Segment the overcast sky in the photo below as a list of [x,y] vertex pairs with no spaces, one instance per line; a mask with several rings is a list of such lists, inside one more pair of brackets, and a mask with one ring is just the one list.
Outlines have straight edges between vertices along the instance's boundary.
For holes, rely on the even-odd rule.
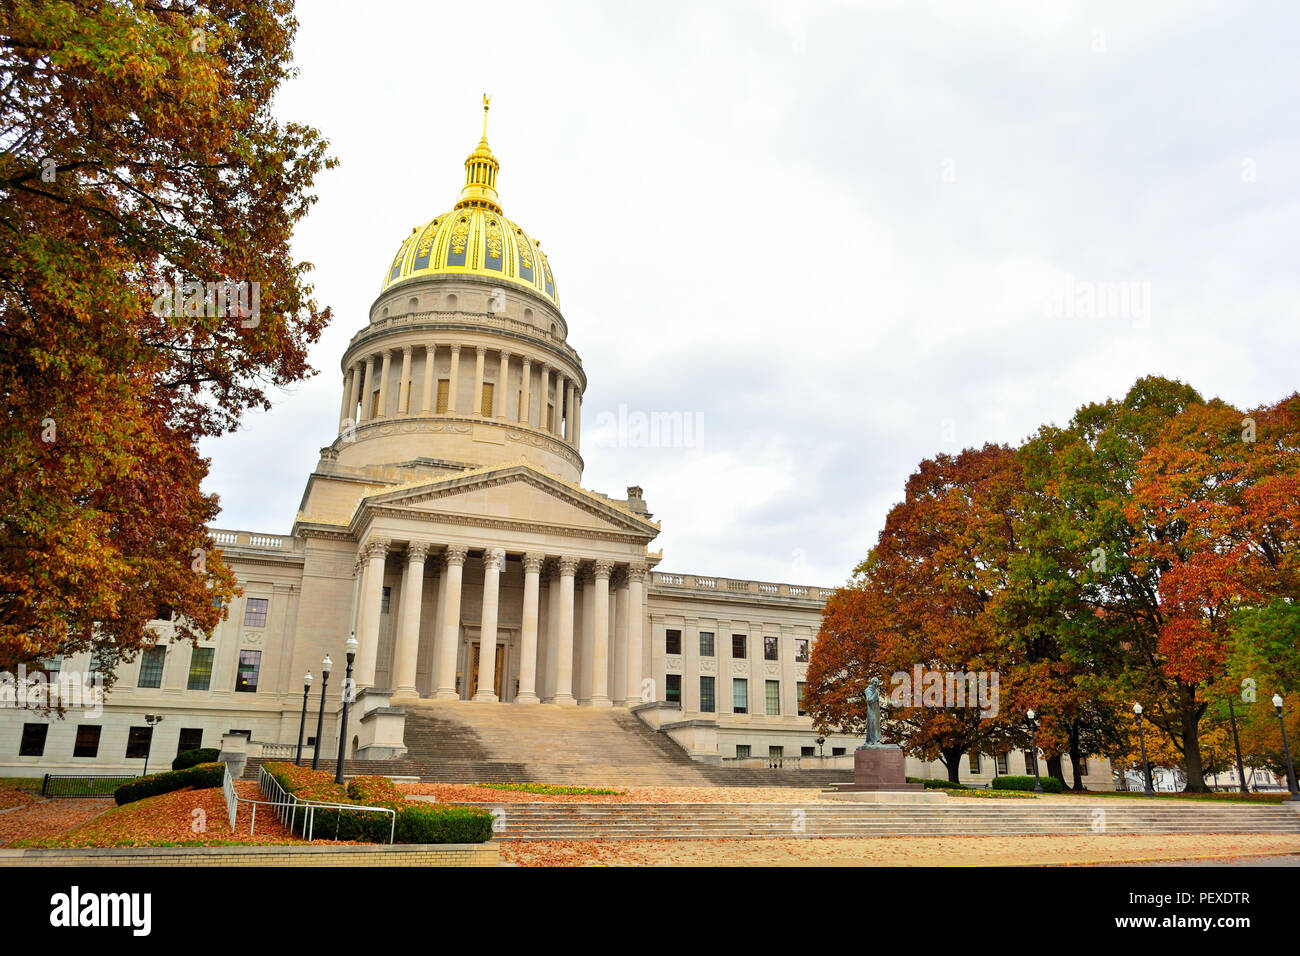
[[[283,533],[290,529],[306,477],[337,430],[343,348],[365,319],[401,238],[455,203],[481,125],[481,93],[493,95],[489,132],[504,212],[545,243],[574,345],[590,378],[583,409],[584,486],[616,496],[638,483],[662,528],[663,570],[829,585],[840,584],[874,544],[886,514],[921,458],[988,441],[1018,443],[1044,422],[1064,423],[1079,404],[1121,395],[1138,376],[1160,373],[1247,408],[1295,391],[1300,340],[1296,15],[1290,4],[969,2],[551,4],[303,0],[295,54],[301,75],[280,93],[278,115],[322,129],[341,165],[320,178],[318,205],[296,233],[295,249],[336,319],[311,356],[320,375],[284,394],[236,434],[204,444],[224,527]],[[683,412],[703,422],[690,448],[645,448],[599,424],[623,405],[628,413]]]

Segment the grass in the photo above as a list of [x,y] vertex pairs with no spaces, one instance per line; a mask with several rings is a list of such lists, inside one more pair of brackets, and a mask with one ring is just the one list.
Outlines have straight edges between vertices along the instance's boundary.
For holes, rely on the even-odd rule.
[[0,777],[0,788],[14,789],[39,792],[43,783],[43,777]]
[[624,791],[610,789],[552,785],[529,783],[512,783],[508,784],[494,783],[480,783],[475,786],[491,789],[500,790],[518,791],[548,795],[621,795]]
[[946,789],[942,792],[945,792],[954,797],[964,797],[994,799],[1004,798],[1017,799],[1035,799],[1037,795],[1032,792],[1013,790],[1000,790],[984,789],[980,790],[970,789],[963,790],[951,789]]

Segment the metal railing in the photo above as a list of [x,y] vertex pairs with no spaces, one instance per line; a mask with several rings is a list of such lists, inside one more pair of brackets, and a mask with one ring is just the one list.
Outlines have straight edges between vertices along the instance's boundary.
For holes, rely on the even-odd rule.
[[[301,832],[305,839],[312,842],[316,817],[319,812],[334,810],[341,817],[343,811],[371,812],[386,814],[390,817],[390,844],[395,842],[396,811],[386,807],[374,807],[356,804],[338,804],[302,800],[286,790],[263,766],[259,766],[258,785],[262,794],[271,798],[266,801],[249,801],[235,795],[235,801],[253,804],[253,817],[250,826],[250,836],[254,829],[257,806],[271,806],[280,822],[296,832],[299,811],[303,814]],[[225,775],[229,777],[228,767]]]
[[111,796],[118,787],[127,782],[138,779],[137,774],[116,775],[54,774],[46,773],[44,777],[41,790],[41,797],[98,797]]

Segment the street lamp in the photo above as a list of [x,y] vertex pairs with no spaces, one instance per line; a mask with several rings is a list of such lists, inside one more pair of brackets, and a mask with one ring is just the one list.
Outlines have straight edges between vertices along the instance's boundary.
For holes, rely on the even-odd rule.
[[824,758],[824,750],[825,736],[820,736],[815,740],[819,747],[819,757]]
[[1300,787],[1298,787],[1295,768],[1291,758],[1284,722],[1283,699],[1280,695],[1275,693],[1272,699],[1280,725],[1285,758],[1287,763],[1288,783],[1291,801],[1300,800]]
[[327,653],[322,662],[322,680],[317,729],[315,740],[312,764],[312,770],[318,769],[323,731],[323,716],[327,686],[332,666],[332,661]]
[[335,783],[343,785],[344,763],[350,699],[353,695],[352,671],[358,644],[353,631],[346,643],[346,659],[347,663],[343,693],[343,700],[339,740],[338,758],[336,764]]
[[1038,762],[1036,742],[1036,716],[1033,709],[1029,709],[1026,715],[1031,737],[1031,754],[1033,761],[1035,781],[1034,793],[1040,793],[1044,792],[1042,788]]
[[1154,796],[1154,791],[1150,765],[1147,759],[1144,742],[1144,736],[1142,720],[1143,709],[1140,703],[1135,703],[1133,709],[1136,719],[1139,732],[1140,745],[1144,776],[1144,795],[1150,797]]
[[304,676],[304,692],[300,722],[300,729],[295,760],[295,765],[301,765],[302,752],[305,728],[305,720],[308,701],[308,695],[313,678],[309,669]]
[[163,715],[153,714],[146,714],[145,717],[146,722],[150,729],[149,737],[146,742],[146,751],[143,776],[147,776],[148,764],[151,750],[152,740],[153,728],[164,719]]

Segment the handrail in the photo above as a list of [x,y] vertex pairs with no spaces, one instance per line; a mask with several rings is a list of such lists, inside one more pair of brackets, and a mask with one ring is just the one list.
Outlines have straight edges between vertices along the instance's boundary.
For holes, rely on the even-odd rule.
[[259,766],[258,784],[260,792],[271,797],[282,796],[281,800],[256,801],[235,797],[240,801],[254,805],[250,836],[255,822],[256,806],[270,806],[278,809],[277,818],[292,830],[296,822],[298,809],[302,809],[304,813],[304,837],[309,841],[313,840],[315,815],[318,810],[356,811],[384,813],[390,815],[390,845],[395,842],[396,811],[386,807],[375,807],[356,804],[341,804],[302,800],[286,790],[265,768],[264,764]]

